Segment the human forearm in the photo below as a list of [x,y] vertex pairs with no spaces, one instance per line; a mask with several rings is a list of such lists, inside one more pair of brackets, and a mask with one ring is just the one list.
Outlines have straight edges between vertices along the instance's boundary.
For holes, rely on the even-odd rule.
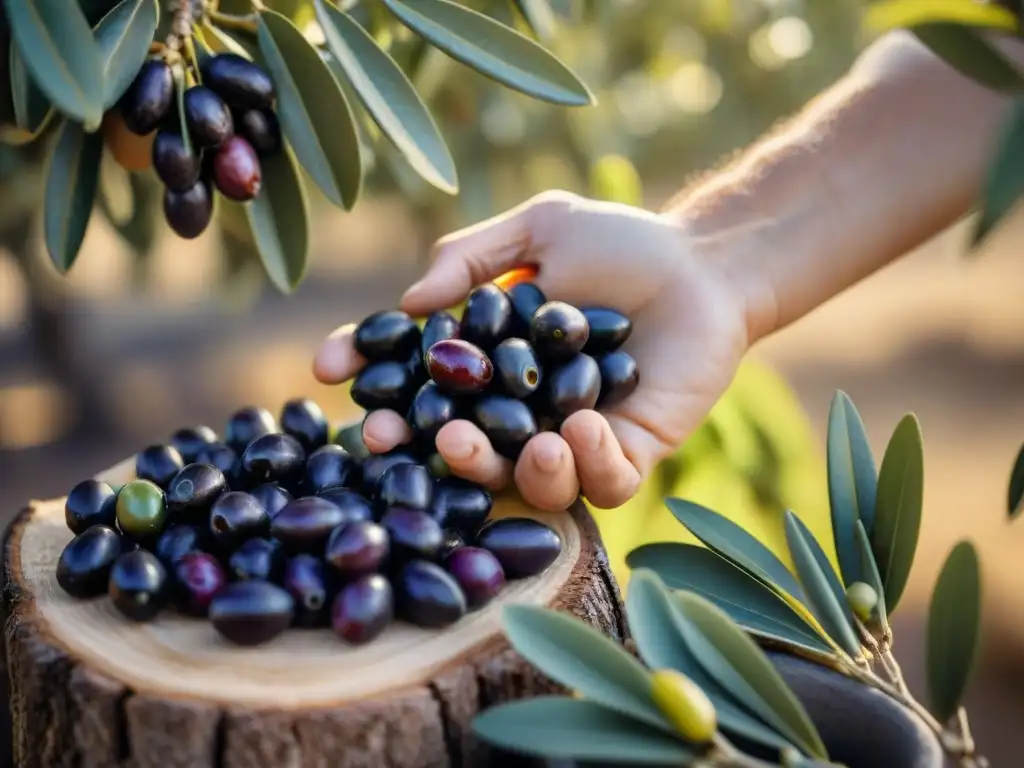
[[948,226],[968,210],[977,193],[1006,102],[952,70],[904,32],[876,44],[840,82],[809,105],[800,115],[741,155],[736,162],[682,198],[672,209],[701,253],[718,260],[747,297],[750,342],[783,327]]

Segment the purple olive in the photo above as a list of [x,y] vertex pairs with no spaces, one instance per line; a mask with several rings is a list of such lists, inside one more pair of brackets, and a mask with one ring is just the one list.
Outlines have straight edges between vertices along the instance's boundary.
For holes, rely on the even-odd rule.
[[458,549],[447,558],[444,564],[447,571],[455,578],[466,597],[470,609],[480,608],[494,598],[505,584],[505,576],[501,564],[490,551],[477,547],[466,546]]
[[390,582],[384,576],[377,574],[368,574],[344,586],[335,598],[332,613],[332,628],[339,637],[352,644],[363,644],[379,636],[386,628],[393,618],[393,594]]

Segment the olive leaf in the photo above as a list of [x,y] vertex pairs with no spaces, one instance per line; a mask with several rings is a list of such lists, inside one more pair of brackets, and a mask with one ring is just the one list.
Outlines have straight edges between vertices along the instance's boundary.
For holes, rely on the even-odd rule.
[[[711,601],[751,634],[787,646],[805,654],[835,656],[828,639],[822,636],[770,588],[710,549],[688,544],[666,542],[643,545],[628,554],[626,562],[630,569],[646,568],[655,571],[670,589],[691,591]],[[630,595],[635,587],[635,574],[630,583]]]
[[1008,487],[1007,508],[1009,519],[1014,520],[1020,513],[1024,507],[1021,502],[1024,497],[1024,445],[1022,445],[1018,452],[1012,468]]
[[958,543],[947,557],[933,591],[928,617],[926,663],[930,708],[938,720],[946,721],[955,714],[960,705],[971,676],[978,652],[981,620],[981,578],[979,558],[976,549],[970,541],[965,540]]
[[174,67],[173,72],[176,94],[176,108],[179,124],[179,131],[186,155],[192,155],[194,150],[191,138],[191,131],[188,129],[186,111],[184,101],[185,94],[188,88],[184,71],[181,67]]
[[451,154],[431,114],[402,70],[386,52],[380,48],[369,33],[344,12],[320,0],[316,0],[315,7],[328,47],[366,109],[383,132],[403,154],[413,168],[432,185],[450,194],[458,192],[457,172]]
[[240,32],[234,35],[206,20],[202,26],[204,41],[215,53],[232,53],[251,60],[257,57],[259,52],[258,41],[254,40],[250,36]]
[[104,96],[103,67],[101,53],[87,19],[79,5],[62,0],[34,0],[30,2],[6,2],[4,7],[11,30],[12,42],[17,48],[32,79],[54,105],[67,116],[82,123],[88,132],[98,128],[102,119]]
[[407,27],[456,60],[509,87],[539,99],[568,106],[590,106],[596,104],[596,99],[584,83],[562,62],[544,48],[524,35],[480,13],[447,0],[382,0],[388,9]]
[[799,583],[793,575],[779,559],[759,541],[745,530],[723,516],[707,508],[692,502],[670,497],[665,502],[672,514],[695,536],[707,546],[731,562],[760,579],[766,584],[783,590],[798,600],[802,600],[803,592]]
[[44,241],[51,259],[58,270],[63,273],[72,266],[80,250],[94,204],[103,152],[103,139],[99,133],[86,133],[82,125],[70,120],[65,120],[59,130],[46,175],[43,209]]
[[972,245],[976,246],[983,242],[1016,204],[1024,192],[1024,99],[1015,99],[1001,131],[994,155],[989,161],[987,177],[981,194],[981,211],[972,234]]
[[779,750],[791,745],[790,741],[764,723],[704,670],[687,644],[679,628],[678,610],[664,586],[651,571],[641,568],[634,571],[631,577],[626,606],[630,629],[641,658],[651,669],[672,669],[684,674],[703,690],[714,704],[720,728],[733,735]]
[[875,527],[871,535],[872,547],[883,584],[886,604],[890,613],[895,611],[907,583],[915,555],[920,531],[923,499],[923,443],[919,424],[914,414],[908,414],[898,424],[888,444],[879,473],[876,501]]
[[861,556],[862,570],[866,582],[875,590],[877,597],[875,611],[880,627],[886,634],[890,632],[883,585],[874,553],[871,548],[870,538],[861,521],[857,521],[856,530],[856,537]]
[[827,473],[832,526],[838,559],[846,582],[851,583],[862,580],[854,530],[856,521],[860,519],[869,532],[873,529],[877,475],[875,464],[862,419],[853,402],[844,391],[836,391],[830,406],[827,431]]
[[246,214],[256,247],[268,277],[279,291],[288,295],[301,283],[306,271],[309,252],[309,218],[307,197],[292,152],[285,146],[280,153],[261,159],[262,173],[261,189],[257,197],[246,206]]
[[557,23],[554,10],[548,0],[514,0],[516,6],[521,14],[536,37],[543,42],[548,42],[554,37]]
[[672,732],[671,726],[666,722],[650,697],[650,672],[624,650],[603,634],[575,617],[549,609],[525,605],[509,605],[503,611],[503,622],[506,634],[513,648],[529,662],[553,680],[604,706],[652,726]]
[[294,151],[298,161],[331,202],[348,210],[354,206],[359,195],[362,179],[360,147],[352,111],[332,72],[317,50],[288,18],[276,12],[265,10],[259,14],[258,35],[260,60],[272,77],[277,94],[277,110],[282,132]]
[[861,656],[861,646],[854,629],[852,613],[842,585],[813,535],[792,511],[785,512],[785,527],[787,539],[794,562],[812,612],[833,639],[853,658]]
[[969,2],[962,0],[883,0],[869,5],[864,14],[864,25],[871,30],[882,31],[898,28],[916,27],[921,24],[939,22],[949,22],[1010,31],[1017,30],[1018,20],[1012,11],[993,3]]
[[565,759],[633,762],[650,765],[687,765],[698,756],[694,749],[670,734],[646,725],[591,701],[555,696],[540,696],[490,707],[472,720],[472,728],[479,737],[501,748],[552,759]]
[[807,754],[814,757],[827,758],[827,752],[818,732],[804,708],[765,655],[749,637],[719,609],[706,600],[690,592],[676,592],[672,598],[681,611],[680,628],[689,648],[705,670],[740,702],[753,711],[765,722],[778,730]]
[[1006,93],[1019,93],[1024,91],[1024,76],[1010,60],[982,37],[982,30],[973,27],[950,23],[929,23],[914,27],[913,32],[920,41],[948,64],[985,87]]
[[146,58],[158,23],[159,11],[157,0],[123,0],[101,19],[94,33],[101,52],[104,89],[103,105],[105,109],[115,104],[122,96],[138,73]]
[[30,77],[16,46],[11,45],[9,59],[11,95],[15,121],[17,126],[34,137],[40,135],[52,118],[55,111],[46,96]]

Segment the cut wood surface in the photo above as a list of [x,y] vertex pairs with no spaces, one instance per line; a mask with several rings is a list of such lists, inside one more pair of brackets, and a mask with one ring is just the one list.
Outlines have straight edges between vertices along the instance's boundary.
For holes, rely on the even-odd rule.
[[[286,768],[304,766],[391,768],[487,765],[487,750],[470,736],[469,723],[476,711],[492,703],[555,690],[510,648],[500,632],[501,607],[510,603],[532,603],[571,611],[619,640],[625,635],[620,597],[592,519],[581,501],[562,514],[541,513],[512,496],[496,499],[492,517],[527,516],[543,520],[560,533],[564,549],[555,563],[538,577],[510,582],[495,601],[444,630],[422,629],[396,621],[373,642],[357,647],[345,644],[328,629],[292,629],[262,647],[242,648],[227,643],[206,620],[182,617],[167,609],[153,622],[138,624],[125,620],[105,597],[85,602],[72,599],[56,584],[55,569],[60,552],[72,537],[64,522],[63,499],[34,502],[12,522],[5,537],[4,654],[9,681],[15,766],[205,766]],[[134,476],[132,460],[100,475],[117,486]]]

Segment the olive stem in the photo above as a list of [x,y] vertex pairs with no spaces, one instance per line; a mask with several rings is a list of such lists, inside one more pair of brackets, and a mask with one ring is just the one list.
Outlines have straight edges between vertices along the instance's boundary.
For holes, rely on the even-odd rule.
[[[719,732],[716,732],[713,742],[713,747],[709,757],[708,765],[718,768],[767,768],[776,764],[759,760],[740,751]],[[698,761],[697,765],[702,764]]]
[[255,33],[257,29],[257,22],[258,14],[254,13],[241,16],[229,14],[211,10],[206,14],[209,21],[219,27],[226,29],[233,29],[251,33]]
[[173,6],[171,27],[166,42],[167,47],[175,52],[180,51],[185,39],[191,36],[193,13],[193,0],[178,0]]

